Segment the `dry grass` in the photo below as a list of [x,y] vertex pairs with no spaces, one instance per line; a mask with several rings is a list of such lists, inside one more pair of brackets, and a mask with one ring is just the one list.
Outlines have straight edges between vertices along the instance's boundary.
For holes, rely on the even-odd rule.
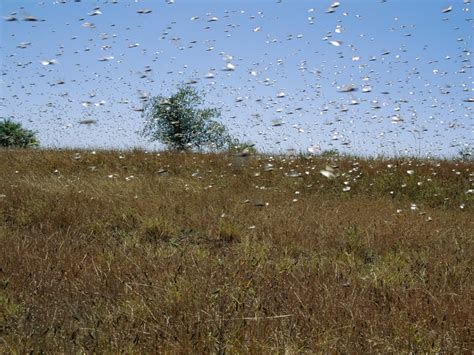
[[[0,153],[0,352],[107,352],[230,353],[307,352],[380,353],[419,352],[470,353],[472,349],[472,325],[473,193],[473,164],[444,161],[375,160],[339,159],[254,157],[242,162],[226,155],[175,154],[171,153],[64,151],[5,151]],[[318,172],[328,164],[337,165],[338,177],[330,181]],[[344,181],[352,188],[343,193]]]

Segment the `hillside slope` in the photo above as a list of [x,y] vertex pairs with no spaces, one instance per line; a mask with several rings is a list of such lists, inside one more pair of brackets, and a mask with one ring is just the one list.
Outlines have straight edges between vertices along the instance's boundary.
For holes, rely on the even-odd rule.
[[356,352],[469,352],[472,348],[472,237],[474,229],[473,163],[444,161],[335,159],[300,157],[241,157],[213,154],[194,154],[36,150],[32,151],[0,151],[0,348],[4,352],[44,351],[49,352],[157,352],[216,352],[243,353],[321,351]]

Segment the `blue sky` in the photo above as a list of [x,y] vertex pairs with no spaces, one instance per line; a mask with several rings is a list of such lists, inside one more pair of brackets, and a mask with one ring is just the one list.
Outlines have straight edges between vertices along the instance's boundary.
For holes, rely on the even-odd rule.
[[[5,0],[0,2],[1,60],[0,105],[3,117],[11,117],[37,132],[43,146],[60,147],[131,147],[160,148],[160,144],[151,144],[138,134],[143,125],[141,95],[171,95],[179,82],[189,82],[205,92],[207,105],[222,107],[222,120],[236,137],[255,143],[261,150],[281,152],[291,149],[305,151],[311,146],[360,154],[398,154],[448,156],[473,143],[472,103],[465,101],[474,96],[471,58],[473,25],[471,5],[468,1],[408,0],[341,0],[337,7],[334,1],[276,0],[248,0],[102,1]],[[86,125],[78,123],[85,119],[96,119],[98,124]],[[339,89],[352,85],[357,91],[344,93]],[[222,71],[228,62],[236,66],[234,71]],[[23,21],[29,14],[40,21]],[[146,14],[137,13],[143,9],[152,11]],[[18,21],[8,21],[10,15]],[[211,72],[214,78],[205,78]]]

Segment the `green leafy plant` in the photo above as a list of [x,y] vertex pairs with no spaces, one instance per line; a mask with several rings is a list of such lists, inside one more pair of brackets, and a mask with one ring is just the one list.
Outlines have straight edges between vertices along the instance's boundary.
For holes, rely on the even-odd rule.
[[8,147],[25,148],[36,146],[39,144],[34,132],[30,130],[23,128],[21,124],[13,121],[9,119],[4,119],[0,124],[0,146],[4,147]]
[[170,97],[156,96],[150,99],[144,109],[145,126],[141,134],[146,136],[152,141],[158,141],[175,150],[182,151],[205,148],[212,149],[221,149],[229,145],[233,141],[225,126],[214,119],[220,118],[220,111],[216,108],[200,108],[204,101],[202,93],[190,86],[183,85],[178,87],[178,91]]
[[325,158],[336,157],[340,155],[340,152],[336,149],[330,149],[328,150],[324,150],[320,155],[320,156]]
[[254,144],[250,142],[241,142],[237,140],[235,140],[229,145],[229,149],[228,149],[230,153],[243,154],[250,154],[252,155],[257,154],[257,149],[255,148],[255,144]]
[[473,148],[468,146],[464,146],[458,153],[458,155],[461,160],[467,161],[471,160],[472,161],[474,159]]

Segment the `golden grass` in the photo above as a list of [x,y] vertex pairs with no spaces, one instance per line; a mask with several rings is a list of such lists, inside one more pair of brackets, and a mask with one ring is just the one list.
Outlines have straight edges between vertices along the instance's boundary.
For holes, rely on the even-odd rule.
[[[473,213],[473,163],[466,162],[399,160],[326,159],[302,157],[252,157],[241,162],[228,155],[98,151],[0,151],[0,352],[43,352],[236,353],[300,352],[384,353],[431,352],[460,353],[472,351],[472,310]],[[335,166],[336,179],[327,179],[318,172],[329,164]]]

